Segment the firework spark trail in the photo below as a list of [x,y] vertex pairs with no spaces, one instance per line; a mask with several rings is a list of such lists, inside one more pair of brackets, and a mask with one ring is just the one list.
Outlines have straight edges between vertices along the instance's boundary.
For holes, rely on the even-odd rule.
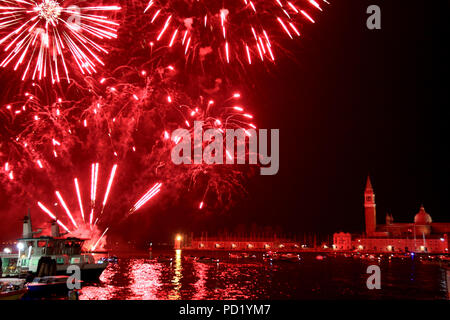
[[109,228],[110,227],[106,228],[102,235],[101,236],[97,241],[93,247],[92,246],[91,251],[94,251],[96,248],[98,244],[104,236],[108,230]]
[[118,165],[116,164],[114,164],[112,169],[111,172],[104,198],[102,205],[102,208],[99,217],[95,220],[94,225],[95,226],[102,215],[110,192],[115,175]]
[[[305,23],[316,23],[310,11],[323,12],[321,5],[315,0],[298,0],[294,1],[280,0],[247,0],[231,2],[226,2],[215,0],[201,0],[195,1],[195,5],[187,0],[176,0],[158,1],[150,0],[144,11],[152,15],[150,23],[158,26],[156,42],[167,41],[169,48],[179,42],[184,47],[184,55],[188,55],[190,50],[198,50],[197,56],[202,60],[205,55],[217,51],[220,59],[224,56],[228,65],[234,57],[239,61],[247,61],[248,65],[252,65],[252,56],[258,57],[263,62],[266,57],[274,63],[273,45],[268,34],[276,35],[279,33],[287,35],[290,39],[294,39],[293,32],[300,38],[299,25]],[[179,32],[184,37],[175,38]],[[328,1],[322,0],[320,1],[329,5]],[[169,37],[165,37],[164,33],[169,33]],[[155,45],[152,40],[151,46]]]
[[135,203],[133,207],[130,210],[130,214],[134,213],[136,211],[145,204],[158,193],[159,193],[161,189],[162,183],[156,183],[153,187],[149,189],[143,197]]
[[114,165],[111,172],[107,187],[104,198],[102,205],[103,205],[103,209],[105,206],[111,189],[112,184],[114,180],[115,174],[118,166],[119,165],[115,164]]
[[57,191],[55,192],[60,202],[60,203],[63,207],[66,213],[70,219],[73,225],[77,228],[78,228],[78,226],[71,213],[64,200],[59,192],[60,191]]
[[95,207],[96,198],[97,186],[98,176],[98,172],[99,164],[97,163],[93,163],[91,167],[91,205],[90,220],[89,218],[90,225],[92,225],[93,219],[93,215]]
[[0,0],[0,30],[5,30],[7,35],[0,39],[0,45],[6,44],[4,51],[8,54],[0,64],[0,67],[6,67],[15,60],[14,71],[21,66],[25,69],[22,76],[22,80],[29,78],[33,80],[51,77],[52,83],[60,82],[62,70],[69,82],[68,58],[65,54],[69,52],[73,60],[83,75],[95,73],[97,64],[105,65],[96,54],[109,52],[94,40],[101,40],[117,38],[116,30],[119,24],[110,20],[106,17],[95,14],[93,12],[105,12],[120,11],[120,6],[105,6],[79,7],[54,0],[40,0],[40,2],[30,2],[22,0]]
[[80,209],[80,211],[83,223],[85,220],[83,207],[81,195],[77,177],[76,179],[75,177],[74,182],[75,185],[78,201]]
[[62,227],[68,232],[70,233],[71,232],[62,222],[57,219],[55,215],[40,202],[37,202],[38,206],[45,212],[48,214],[50,218],[54,220]]

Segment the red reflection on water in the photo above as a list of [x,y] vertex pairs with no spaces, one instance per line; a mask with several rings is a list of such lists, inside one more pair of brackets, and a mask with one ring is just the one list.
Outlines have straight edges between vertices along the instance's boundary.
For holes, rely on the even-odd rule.
[[161,265],[148,263],[143,259],[138,260],[132,260],[130,267],[130,275],[131,281],[130,290],[134,294],[126,298],[132,300],[152,300],[161,299],[161,297],[158,297],[158,289],[163,285],[160,281],[161,273]]
[[[234,265],[229,264],[223,269],[218,273],[218,277],[225,287],[219,290],[215,290],[220,294],[220,299],[227,299],[231,300],[238,299],[248,299],[252,297],[248,293],[254,286],[257,287],[257,277],[245,276],[242,272],[241,268]],[[251,273],[252,269],[248,269],[247,272]],[[235,281],[239,279],[239,283]]]
[[208,293],[207,290],[206,286],[207,272],[209,270],[210,266],[207,265],[202,263],[194,263],[193,267],[194,265],[195,274],[198,279],[194,284],[195,292],[192,298],[194,300],[198,300],[205,299]]
[[[117,286],[107,285],[105,286],[89,286],[81,288],[80,300],[110,300],[118,290]],[[105,269],[99,279],[101,283],[107,284],[111,282],[112,277],[114,276],[116,272],[110,264],[107,269]]]
[[177,249],[176,252],[175,258],[174,275],[171,281],[171,282],[174,286],[174,287],[167,297],[171,300],[176,300],[181,299],[180,292],[182,284],[181,285],[181,280],[183,276],[182,273],[182,267],[181,250]]

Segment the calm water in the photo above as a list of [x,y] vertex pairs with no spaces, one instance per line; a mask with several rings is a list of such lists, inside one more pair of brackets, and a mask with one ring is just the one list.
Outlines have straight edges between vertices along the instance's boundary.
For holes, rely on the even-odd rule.
[[[321,261],[315,259],[316,254],[302,254],[302,261],[298,263],[281,262],[270,264],[263,261],[259,255],[257,261],[238,262],[227,259],[225,253],[213,254],[222,260],[218,265],[187,261],[183,260],[183,252],[154,252],[153,257],[163,254],[171,255],[175,258],[173,263],[159,263],[151,259],[149,255],[120,258],[118,264],[110,264],[101,277],[99,283],[86,285],[79,296],[81,300],[99,299],[258,299],[447,299],[446,271],[435,265],[423,264],[415,260],[391,261],[386,260],[378,262],[342,257],[330,257]],[[381,290],[368,290],[366,286],[366,269],[369,264],[377,264],[381,267],[382,285]]]

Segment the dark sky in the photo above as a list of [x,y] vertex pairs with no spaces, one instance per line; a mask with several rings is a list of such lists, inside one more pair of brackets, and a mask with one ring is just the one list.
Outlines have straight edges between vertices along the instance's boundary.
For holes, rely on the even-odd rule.
[[[279,226],[286,232],[315,232],[328,235],[339,230],[358,232],[364,229],[363,193],[366,178],[369,173],[376,193],[378,222],[383,224],[386,211],[392,213],[396,222],[412,222],[422,202],[434,221],[450,221],[446,206],[449,192],[449,177],[446,136],[448,116],[447,106],[437,99],[438,89],[433,82],[439,82],[445,86],[448,82],[436,81],[439,73],[447,71],[449,52],[444,46],[448,39],[448,25],[442,28],[446,20],[438,16],[448,11],[448,1],[428,1],[337,0],[332,3],[314,25],[303,30],[302,41],[284,43],[295,58],[280,58],[277,66],[256,81],[251,104],[256,111],[259,128],[280,129],[280,172],[275,176],[257,176],[249,182],[247,196],[225,215],[214,216],[199,223],[176,218],[183,216],[183,212],[140,212],[151,216],[151,224],[160,231],[158,236],[145,229],[116,230],[126,237],[148,240],[153,237],[166,237],[176,231],[235,229],[238,224]],[[366,26],[366,8],[374,3],[381,7],[382,30],[368,30]],[[432,167],[435,171],[432,182]]]

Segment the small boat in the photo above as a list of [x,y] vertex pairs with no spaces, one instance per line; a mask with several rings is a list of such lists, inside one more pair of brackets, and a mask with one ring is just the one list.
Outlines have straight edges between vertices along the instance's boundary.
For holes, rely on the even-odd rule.
[[190,255],[191,256],[183,256],[184,260],[188,262],[192,262],[197,260],[198,258],[194,256]]
[[268,253],[263,256],[264,261],[265,260],[271,262],[299,262],[301,259],[299,254],[289,253],[283,253],[285,254],[277,253]]
[[243,253],[230,253],[229,256],[232,259],[256,259],[256,255],[250,255],[249,253],[245,253],[245,252]]
[[162,263],[171,263],[173,262],[173,258],[168,256],[160,256],[156,258],[157,262]]
[[[37,296],[60,295],[65,295],[68,293],[69,289],[67,285],[67,281],[69,278],[69,276],[47,276],[43,277],[38,277],[34,278],[32,282],[31,282],[26,285],[29,291],[28,295],[33,296]],[[80,281],[81,286],[82,281]]]
[[286,254],[281,254],[279,258],[280,261],[291,262],[297,262],[301,260],[301,259],[299,254],[288,253]]
[[25,279],[13,278],[4,278],[0,279],[0,300],[20,300],[25,294],[28,290],[26,286],[25,285]]
[[217,259],[209,257],[201,257],[196,260],[197,262],[206,263],[214,263],[218,264],[219,263],[219,259]]
[[230,253],[229,256],[229,258],[234,259],[238,259],[242,258],[240,254],[238,254]]
[[118,257],[116,256],[110,256],[108,257],[104,257],[99,260],[103,262],[114,263],[118,263]]

